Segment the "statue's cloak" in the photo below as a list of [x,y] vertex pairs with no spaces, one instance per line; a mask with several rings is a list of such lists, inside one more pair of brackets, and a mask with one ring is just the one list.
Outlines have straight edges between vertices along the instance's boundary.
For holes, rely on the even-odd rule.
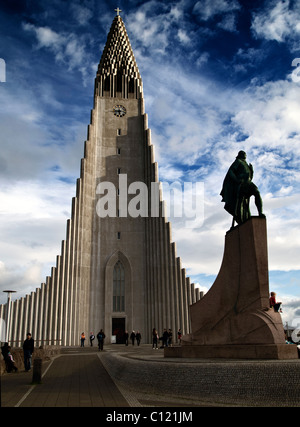
[[234,162],[230,167],[227,173],[223,182],[223,186],[220,194],[222,197],[222,202],[225,202],[224,209],[228,212],[234,217],[236,217],[237,213],[236,211],[240,186],[242,182],[246,182],[253,177],[253,170],[252,165],[248,165],[246,161],[238,158]]

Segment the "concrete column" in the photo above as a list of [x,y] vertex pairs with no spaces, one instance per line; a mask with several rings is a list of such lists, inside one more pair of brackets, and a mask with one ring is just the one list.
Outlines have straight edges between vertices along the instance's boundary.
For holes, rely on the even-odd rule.
[[29,332],[30,332],[29,327],[30,326],[28,321],[29,317],[29,295],[26,295],[24,298],[24,316],[23,331],[25,339],[28,331]]
[[164,328],[168,328],[168,300],[166,278],[166,267],[167,267],[166,263],[165,242],[165,227],[164,218],[159,218],[159,237],[160,257],[159,261],[160,269],[159,275],[160,279],[160,283],[161,293],[160,291],[161,299],[161,314],[162,328],[161,333]]
[[77,264],[78,234],[79,229],[78,225],[77,208],[77,199],[73,197],[72,202],[72,261],[72,288],[71,311],[71,324],[70,339],[73,345],[75,344],[76,328],[77,311],[76,310],[77,288],[78,279]]
[[58,258],[59,271],[58,282],[58,312],[57,333],[57,338],[60,345],[64,345],[63,339],[64,337],[63,329],[64,313],[63,306],[64,308],[64,294],[63,290],[64,284],[64,249],[65,243],[66,242],[62,241],[61,250],[61,254]]
[[42,283],[41,285],[39,299],[40,297],[39,312],[39,319],[38,334],[40,341],[40,345],[44,345],[45,344],[44,339],[44,331],[45,305],[44,307],[45,301],[45,283]]
[[73,309],[72,305],[73,289],[73,235],[73,227],[72,220],[67,220],[67,234],[66,243],[68,258],[68,263],[66,279],[68,280],[66,285],[68,290],[67,295],[66,308],[67,314],[66,312],[66,317],[67,339],[68,345],[72,345],[72,338],[71,340],[73,324],[72,326],[72,320]]
[[191,304],[194,304],[196,301],[195,286],[195,285],[193,282],[191,285],[191,298],[192,296]]
[[9,335],[10,337],[9,339],[13,347],[14,345],[15,347],[15,336],[14,332],[15,318],[15,313],[16,315],[15,308],[15,302],[11,301],[10,318],[10,331]]
[[159,218],[154,218],[154,246],[155,244],[154,253],[154,262],[155,274],[154,278],[155,282],[155,318],[154,320],[159,334],[161,334],[162,324],[161,314],[162,310],[162,293],[161,289],[160,270],[160,260],[161,252],[160,254],[159,227]]
[[53,276],[52,278],[54,291],[53,300],[53,324],[52,328],[53,340],[54,345],[60,345],[60,342],[56,340],[58,340],[58,319],[59,313],[58,309],[59,303],[58,299],[59,297],[59,271],[60,267],[59,262],[59,257],[57,257],[56,263],[56,267],[53,271]]
[[189,331],[188,326],[188,316],[187,303],[188,305],[187,297],[187,293],[186,278],[185,269],[181,269],[181,278],[182,276],[181,283],[182,287],[183,303],[183,320],[184,326],[183,326],[185,333],[185,334]]
[[26,331],[24,334],[24,320],[23,322],[24,316],[24,298],[21,298],[19,304],[19,323],[18,340],[20,341],[20,345],[22,345],[25,335]]
[[164,239],[164,265],[165,287],[166,303],[165,307],[166,313],[166,328],[172,328],[171,317],[171,289],[169,271],[170,262],[169,253],[170,231],[169,226],[169,222],[165,222],[164,218],[163,220],[162,218],[163,223]]
[[48,332],[47,345],[51,345],[53,337],[53,320],[54,314],[53,307],[54,309],[53,303],[55,290],[53,280],[55,275],[54,271],[55,269],[53,266],[51,270],[52,273],[48,280],[49,293],[48,310]]
[[12,303],[12,318],[11,316],[12,321],[11,326],[12,334],[13,346],[16,347],[18,346],[18,338],[19,312],[19,298]]
[[41,311],[41,292],[40,288],[37,288],[35,292],[36,294],[36,307],[34,315],[35,330],[35,334],[34,338],[38,343],[40,346],[41,344],[40,324],[42,320]]
[[34,297],[32,299],[32,311],[33,309],[32,318],[32,335],[35,341],[37,346],[40,346],[41,344],[40,340],[38,338],[38,330],[39,306],[39,302],[40,304],[39,297],[39,293],[37,288],[36,290],[33,294]]
[[68,313],[67,309],[68,299],[68,290],[69,292],[68,285],[68,254],[67,243],[65,240],[63,241],[62,262],[64,270],[62,286],[62,319],[61,323],[62,327],[62,345],[66,346],[67,344],[68,346],[67,324],[67,319]]
[[190,312],[189,314],[190,307],[192,303],[192,293],[190,279],[189,277],[186,277],[186,282],[187,300],[187,319],[188,333],[189,333],[191,329],[190,318]]
[[170,291],[169,289],[170,295],[170,324],[172,329],[173,335],[173,343],[177,342],[176,341],[176,335],[177,329],[176,331],[177,326],[176,321],[177,313],[176,296],[176,279],[174,273],[175,264],[174,249],[175,251],[173,243],[171,243],[171,224],[169,223],[169,275]]
[[174,298],[174,327],[176,335],[175,339],[177,340],[177,332],[181,325],[179,309],[179,295],[178,284],[177,265],[177,261],[176,246],[175,242],[171,242],[171,253],[172,275],[172,283],[173,285],[172,290]]
[[149,308],[149,329],[148,333],[150,334],[151,341],[152,339],[152,335],[151,333],[154,327],[158,329],[158,325],[156,325],[156,312],[157,308],[156,303],[157,303],[156,292],[155,268],[155,246],[154,241],[155,219],[151,217],[148,221],[149,225],[149,260],[152,260],[149,263],[149,275],[150,299],[148,300]]
[[46,277],[46,284],[44,285],[43,300],[44,307],[43,326],[43,334],[42,332],[43,338],[43,345],[47,345],[48,343],[48,320],[49,300],[49,277]]
[[184,318],[183,299],[184,299],[182,282],[181,267],[181,260],[178,256],[176,260],[177,265],[177,269],[176,274],[177,274],[178,294],[178,307],[179,317],[178,315],[179,321],[179,326],[183,332],[184,326]]

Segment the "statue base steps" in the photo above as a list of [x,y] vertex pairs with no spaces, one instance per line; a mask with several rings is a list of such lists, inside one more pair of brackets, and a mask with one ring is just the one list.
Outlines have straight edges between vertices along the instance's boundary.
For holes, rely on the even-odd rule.
[[216,359],[254,359],[275,360],[298,359],[298,355],[297,346],[292,344],[269,344],[265,345],[261,344],[255,345],[244,345],[238,344],[236,345],[185,345],[176,347],[165,347],[164,352],[164,357],[185,358]]

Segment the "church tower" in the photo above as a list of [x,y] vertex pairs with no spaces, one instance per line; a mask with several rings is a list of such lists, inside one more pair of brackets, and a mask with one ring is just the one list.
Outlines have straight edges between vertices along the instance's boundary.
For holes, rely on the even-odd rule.
[[[118,10],[111,27],[99,65],[95,81],[94,101],[81,167],[80,177],[77,181],[76,197],[73,197],[71,218],[67,223],[66,239],[62,243],[61,253],[47,280],[34,292],[12,303],[10,332],[11,340],[22,340],[29,329],[36,341],[46,344],[78,345],[81,331],[97,333],[102,327],[109,343],[112,336],[116,336],[117,342],[121,342],[124,331],[140,330],[143,343],[151,342],[153,327],[161,334],[164,328],[173,330],[174,339],[179,328],[185,333],[189,333],[189,305],[199,300],[199,292],[186,276],[176,252],[176,247],[171,238],[171,226],[163,214],[164,209],[159,182],[158,171],[144,107],[142,81],[124,24]],[[2,305],[0,314],[3,319],[8,307]]]

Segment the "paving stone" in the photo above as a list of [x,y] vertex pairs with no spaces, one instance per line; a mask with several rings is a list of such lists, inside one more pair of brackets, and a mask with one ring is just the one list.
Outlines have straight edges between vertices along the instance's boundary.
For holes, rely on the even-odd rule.
[[63,348],[60,356],[56,357],[50,362],[43,364],[42,384],[31,385],[32,373],[5,374],[1,378],[1,405],[5,407],[19,406],[40,407],[114,407],[165,407],[242,406],[271,406],[300,407],[300,359],[280,361],[263,360],[259,361],[247,360],[182,359],[164,358],[163,350],[153,351],[150,345],[135,346],[107,345],[102,353],[96,348]]

